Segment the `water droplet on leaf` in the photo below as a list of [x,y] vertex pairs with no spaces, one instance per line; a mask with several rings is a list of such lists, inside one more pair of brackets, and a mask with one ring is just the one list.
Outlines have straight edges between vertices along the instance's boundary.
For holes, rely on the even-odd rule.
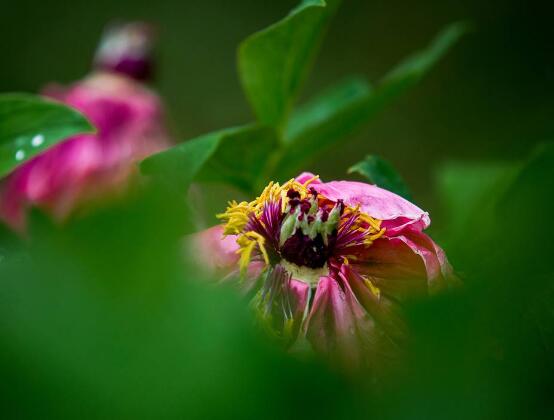
[[45,139],[44,136],[45,135],[39,134],[33,137],[31,141],[32,146],[37,147],[43,144]]
[[22,150],[18,150],[15,155],[15,159],[18,161],[20,161],[24,159],[25,157],[25,152]]

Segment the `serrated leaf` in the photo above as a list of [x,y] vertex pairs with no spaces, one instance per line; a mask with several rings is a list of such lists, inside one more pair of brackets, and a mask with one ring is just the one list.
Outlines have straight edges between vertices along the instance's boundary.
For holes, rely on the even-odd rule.
[[278,177],[285,178],[293,175],[313,160],[323,151],[357,129],[403,92],[417,83],[463,34],[467,29],[467,25],[460,23],[454,23],[439,33],[427,48],[402,62],[386,75],[374,90],[364,79],[351,79],[337,85],[300,108],[291,118],[285,137],[286,148],[280,164]]
[[252,35],[242,42],[238,51],[238,60],[239,76],[247,97],[259,121],[275,126],[280,126],[284,121],[315,57],[329,18],[338,5],[339,0],[304,0],[301,4],[280,21]]
[[363,161],[361,161],[349,168],[348,173],[358,173],[364,176],[372,183],[380,187],[395,193],[411,201],[411,196],[406,184],[400,175],[390,163],[381,157],[373,155],[367,155]]
[[0,177],[4,177],[21,164],[54,145],[74,135],[87,132],[93,132],[94,128],[82,114],[60,103],[37,96],[26,94],[1,94],[0,99]]
[[147,158],[141,164],[141,169],[145,174],[161,176],[179,188],[185,188],[193,179],[211,182],[228,182],[247,192],[251,192],[256,184],[256,178],[264,168],[268,157],[272,151],[278,144],[276,133],[272,128],[254,124],[235,128],[226,129],[204,135]]

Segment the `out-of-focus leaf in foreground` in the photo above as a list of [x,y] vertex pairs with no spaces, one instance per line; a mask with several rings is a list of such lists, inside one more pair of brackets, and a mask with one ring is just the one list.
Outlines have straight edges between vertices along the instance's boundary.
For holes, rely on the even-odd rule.
[[283,123],[309,70],[314,59],[329,19],[338,5],[338,0],[305,0],[280,21],[252,35],[240,44],[238,54],[238,65],[240,78],[244,89],[257,117],[261,122],[277,126]]
[[[554,201],[551,194],[551,185],[554,178],[554,144],[544,144],[530,158],[520,164],[508,165],[470,165],[469,169],[461,166],[442,171],[445,177],[443,186],[450,185],[451,204],[465,207],[453,216],[464,225],[455,236],[461,243],[452,242],[451,247],[461,256],[455,266],[463,275],[464,289],[454,295],[441,297],[430,303],[416,305],[409,310],[414,335],[418,337],[412,356],[413,375],[405,380],[408,399],[404,403],[410,407],[412,418],[496,418],[500,419],[545,418],[551,413],[550,390],[554,384],[553,344],[554,338],[554,272],[551,262],[551,243],[554,232],[553,224],[547,223],[554,211]],[[393,416],[406,418],[402,407],[398,406]]]
[[[307,417],[312,414],[338,416],[351,401],[344,382],[312,362],[301,363],[268,346],[255,332],[245,306],[231,290],[211,287],[193,262],[186,263],[181,246],[180,222],[182,210],[173,199],[158,191],[152,191],[70,223],[60,228],[39,213],[31,214],[29,237],[26,243],[28,257],[24,262],[12,260],[0,265],[0,340],[2,347],[0,354],[0,400],[3,415],[8,417],[73,418],[84,415],[97,418],[259,418],[263,412],[275,418]],[[305,402],[321,399],[316,406]]]
[[372,183],[380,187],[393,192],[411,201],[411,197],[408,189],[403,179],[390,162],[378,156],[372,155],[368,155],[361,161],[349,168],[348,173],[358,173],[367,178]]
[[212,182],[227,182],[247,192],[253,191],[257,177],[264,170],[267,157],[278,144],[277,136],[273,128],[256,125],[250,125],[241,127],[222,130],[204,135],[147,158],[141,164],[141,168],[144,174],[159,176],[179,189],[183,189],[194,179]]
[[36,96],[27,94],[1,94],[0,99],[0,177],[5,176],[18,166],[41,152],[73,135],[93,131],[94,129],[85,117],[76,111],[59,103]]
[[318,154],[353,132],[399,95],[415,85],[448,51],[468,30],[467,24],[458,22],[448,26],[435,37],[428,47],[403,61],[394,68],[373,88],[365,80],[358,78],[350,79],[330,88],[324,93],[303,105],[293,114],[286,132],[285,144],[286,148],[278,168],[281,178],[287,178],[316,158]]
[[453,262],[464,264],[464,260],[458,260],[458,257],[473,259],[479,256],[472,254],[472,250],[477,250],[479,241],[483,241],[488,234],[487,229],[477,229],[471,236],[471,241],[467,241],[468,228],[478,220],[480,226],[490,227],[496,215],[496,200],[512,180],[516,172],[521,165],[513,162],[448,162],[441,165],[436,174],[438,192],[446,216],[447,228],[444,233],[445,246],[450,250],[449,254]]

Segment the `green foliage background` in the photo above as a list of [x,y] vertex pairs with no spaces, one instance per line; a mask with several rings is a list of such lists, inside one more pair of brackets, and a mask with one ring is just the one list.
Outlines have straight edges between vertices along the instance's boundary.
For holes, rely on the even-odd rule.
[[[532,149],[534,143],[545,139],[554,132],[551,98],[546,93],[554,90],[553,59],[547,48],[553,35],[546,2],[457,0],[387,1],[347,0],[333,21],[303,95],[308,97],[352,73],[359,73],[374,82],[408,54],[422,47],[447,23],[467,18],[474,24],[475,32],[465,38],[453,54],[449,54],[416,89],[405,95],[355,136],[355,141],[347,146],[330,150],[308,169],[336,178],[344,176],[344,169],[358,161],[360,151],[385,156],[409,182],[418,203],[435,214],[435,225],[440,223],[441,210],[433,184],[433,173],[444,159],[476,160],[484,158],[497,159],[519,157]],[[70,82],[83,76],[89,69],[91,56],[104,23],[114,19],[148,19],[158,24],[160,31],[160,63],[156,85],[168,102],[178,139],[187,139],[218,129],[252,121],[252,115],[240,87],[236,66],[236,46],[248,35],[278,20],[298,3],[294,0],[263,2],[254,0],[162,1],[100,1],[93,3],[77,0],[69,7],[62,1],[23,0],[4,4],[2,8],[3,23],[0,27],[0,45],[2,52],[0,71],[0,91],[35,91],[49,81]]]
[[[166,100],[178,139],[198,137],[180,157],[178,151],[161,165],[180,177],[132,193],[128,199],[78,218],[60,228],[39,212],[31,213],[28,235],[21,239],[0,227],[0,407],[7,418],[113,417],[118,418],[294,418],[540,418],[551,410],[547,389],[552,385],[553,295],[551,262],[553,153],[552,136],[553,57],[545,48],[552,36],[548,15],[529,2],[373,2],[347,0],[333,22],[300,103],[354,72],[374,82],[407,55],[423,47],[445,24],[462,19],[471,19],[474,30],[414,88],[368,126],[355,132],[353,142],[337,144],[306,168],[329,178],[345,178],[347,169],[361,160],[351,176],[365,175],[406,193],[400,179],[406,180],[413,199],[432,214],[438,237],[465,283],[458,293],[406,308],[414,336],[406,374],[378,384],[329,369],[317,359],[300,360],[283,355],[258,335],[243,304],[231,290],[208,288],[191,262],[183,263],[182,237],[189,212],[173,189],[175,181],[184,184],[194,178],[232,182],[244,193],[257,187],[241,175],[230,156],[229,138],[246,143],[263,137],[271,146],[301,129],[298,121],[281,134],[279,124],[289,109],[286,95],[273,105],[253,98],[260,121],[276,123],[273,129],[255,124],[235,71],[235,48],[246,36],[278,20],[296,5],[291,2],[126,2],[66,3],[26,1],[5,5],[0,35],[3,58],[0,68],[0,91],[35,91],[46,81],[72,82],[86,74],[98,34],[106,21],[117,17],[154,19],[160,26],[160,68],[156,85]],[[364,98],[369,90],[359,77],[345,81],[330,97],[342,100]],[[208,170],[183,165],[180,158],[191,155],[222,171],[216,180]],[[225,196],[239,193],[223,189],[207,205],[208,213],[224,206]],[[248,172],[259,171],[257,158],[265,149],[251,148]],[[291,74],[283,86],[293,92],[303,74]],[[156,171],[157,161],[145,161],[143,171]],[[76,131],[89,127],[75,116]],[[315,115],[306,107],[303,115]]]

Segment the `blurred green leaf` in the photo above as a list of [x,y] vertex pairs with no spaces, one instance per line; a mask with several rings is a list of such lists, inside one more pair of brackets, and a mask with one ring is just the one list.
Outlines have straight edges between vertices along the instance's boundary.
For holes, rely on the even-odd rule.
[[78,112],[59,103],[37,96],[25,94],[1,94],[0,99],[0,177],[4,176],[29,159],[50,147],[76,134],[95,131],[93,126]]
[[[0,264],[0,372],[0,401],[3,416],[10,418],[74,418],[80,416],[95,418],[259,418],[261,412],[276,418],[337,416],[352,403],[351,388],[345,382],[312,361],[299,362],[269,345],[255,330],[247,307],[237,292],[222,286],[216,288],[199,267],[186,260],[182,248],[182,235],[176,227],[183,214],[173,197],[154,188],[139,192],[132,198],[59,226],[40,213],[31,214],[28,236],[25,245],[30,257],[24,261],[9,260],[7,264]],[[323,398],[316,408],[305,402]]]
[[[228,182],[246,192],[250,193],[257,190],[260,174],[264,172],[270,155],[279,145],[279,140],[274,128],[254,125],[244,127],[234,131],[223,137],[216,153],[206,164],[199,173],[197,179],[201,181],[214,182]],[[265,185],[265,180],[259,180]]]
[[373,116],[392,100],[417,83],[432,67],[459,39],[467,30],[467,25],[463,23],[453,23],[440,32],[427,48],[402,62],[386,75],[373,90],[365,80],[357,78],[348,80],[335,86],[301,107],[292,115],[285,139],[286,149],[279,164],[279,178],[286,178],[294,175],[306,164],[311,162],[325,149],[350,134]]
[[379,100],[385,102],[395,97],[414,85],[421,80],[424,75],[457,43],[461,37],[469,31],[470,25],[466,22],[456,22],[449,25],[445,28],[435,37],[427,48],[416,53],[404,60],[385,76],[379,85],[377,91]]
[[509,236],[512,231],[514,235],[512,240],[504,242],[503,246],[510,247],[509,251],[513,256],[509,264],[514,265],[513,270],[519,273],[523,276],[531,272],[542,274],[548,273],[550,282],[553,272],[551,261],[551,242],[554,235],[554,225],[550,223],[550,219],[554,213],[554,198],[552,194],[552,188],[554,177],[554,142],[541,144],[524,163],[513,177],[513,181],[504,190],[495,207],[496,230],[492,233],[495,238],[501,235]]
[[326,126],[326,131],[334,131],[339,133],[346,132],[349,125],[354,125],[357,123],[356,118],[360,118],[355,113],[355,109],[360,109],[360,104],[368,100],[372,89],[368,82],[362,78],[357,77],[353,77],[339,83],[325,91],[314,100],[298,108],[292,115],[287,128],[285,139],[285,143],[294,143],[301,134],[316,127]]
[[217,149],[222,138],[229,134],[229,130],[222,130],[203,135],[194,139],[190,140],[166,150],[148,157],[140,163],[141,171],[145,174],[159,176],[168,181],[170,184],[178,186],[179,191],[186,188],[197,174],[206,161],[211,158]]
[[481,224],[492,223],[491,219],[494,215],[495,204],[499,197],[505,189],[507,184],[513,176],[519,165],[511,162],[449,162],[441,165],[436,174],[438,192],[446,214],[448,230],[447,234],[450,240],[459,243],[460,239],[467,233],[467,227],[472,224],[472,219],[478,216]]
[[0,220],[0,265],[4,264],[7,260],[9,258],[19,253],[22,244],[20,240],[15,233],[6,225]]
[[305,0],[280,21],[252,35],[242,42],[238,51],[238,65],[240,78],[247,97],[260,121],[275,126],[280,126],[285,120],[295,98],[313,62],[329,19],[338,5],[338,0]]
[[184,189],[193,179],[211,182],[226,182],[232,184],[246,192],[252,192],[256,185],[256,179],[263,170],[267,162],[267,158],[278,144],[277,134],[273,128],[253,124],[235,128],[226,129],[204,135],[147,158],[141,164],[142,173],[153,175],[159,175],[179,189]]
[[406,184],[400,175],[390,163],[381,157],[373,155],[367,155],[363,161],[361,161],[349,168],[348,173],[358,173],[364,176],[372,183],[380,187],[393,192],[411,201],[411,196]]

